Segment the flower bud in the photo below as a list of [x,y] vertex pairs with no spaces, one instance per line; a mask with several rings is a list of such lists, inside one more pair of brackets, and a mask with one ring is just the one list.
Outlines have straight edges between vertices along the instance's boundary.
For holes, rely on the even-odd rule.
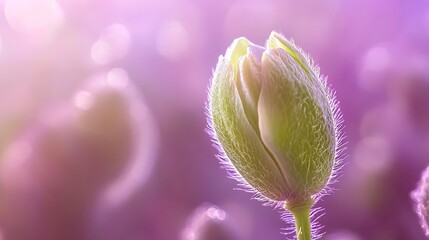
[[415,210],[419,218],[421,226],[424,231],[426,236],[429,237],[429,208],[428,204],[429,200],[429,166],[422,174],[420,181],[416,190],[414,190],[411,194],[411,198],[413,199],[415,206]]
[[310,59],[298,48],[279,34],[273,31],[268,40],[265,48],[256,45],[244,38],[237,38],[228,49],[225,55],[220,57],[211,83],[209,101],[209,124],[213,131],[214,138],[225,154],[224,161],[241,181],[268,200],[285,202],[290,207],[306,204],[312,205],[315,197],[326,187],[332,177],[337,161],[341,138],[339,133],[340,115],[333,95],[326,85],[324,78],[319,75],[318,69],[313,66]]

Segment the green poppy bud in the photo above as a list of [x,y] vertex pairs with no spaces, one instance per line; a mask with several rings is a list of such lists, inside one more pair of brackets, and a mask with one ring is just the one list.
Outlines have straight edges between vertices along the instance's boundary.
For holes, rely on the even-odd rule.
[[334,96],[326,85],[325,80],[306,55],[290,41],[274,31],[268,40],[265,48],[256,45],[244,38],[237,38],[228,49],[225,55],[220,57],[211,83],[208,109],[209,113],[209,122],[214,138],[224,155],[222,162],[226,164],[236,178],[264,199],[276,203],[282,202],[288,210],[305,206],[312,206],[319,196],[325,192],[328,184],[332,179],[337,165],[341,140],[340,127],[341,119]]

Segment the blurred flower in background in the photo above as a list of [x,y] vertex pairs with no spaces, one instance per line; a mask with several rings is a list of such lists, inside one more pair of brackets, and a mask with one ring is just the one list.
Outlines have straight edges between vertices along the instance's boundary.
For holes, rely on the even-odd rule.
[[147,109],[135,95],[133,87],[126,79],[110,79],[110,71],[106,78],[91,80],[86,87],[76,93],[70,104],[61,105],[45,113],[40,121],[33,124],[26,133],[12,144],[4,156],[1,177],[1,204],[2,214],[0,220],[4,227],[4,234],[7,239],[98,239],[98,229],[88,228],[104,223],[106,219],[99,219],[97,208],[101,208],[103,215],[108,215],[110,211],[122,206],[144,182],[147,178],[151,167],[156,138],[153,128],[154,124]]
[[249,200],[246,193],[232,190],[236,182],[225,178],[225,173],[219,166],[205,130],[204,108],[208,84],[217,58],[234,38],[245,36],[261,46],[271,31],[277,30],[292,38],[320,64],[321,72],[336,91],[344,117],[348,139],[348,157],[334,194],[323,199],[319,204],[327,213],[319,220],[325,227],[325,239],[424,239],[410,196],[429,160],[429,2],[421,0],[352,0],[348,1],[236,0],[157,0],[0,0],[0,231],[4,240],[37,239],[43,240],[58,239],[180,239],[190,216],[204,203],[209,202],[221,207],[230,221],[223,221],[233,232],[236,240],[285,239],[280,233],[287,225],[279,220],[278,213]]

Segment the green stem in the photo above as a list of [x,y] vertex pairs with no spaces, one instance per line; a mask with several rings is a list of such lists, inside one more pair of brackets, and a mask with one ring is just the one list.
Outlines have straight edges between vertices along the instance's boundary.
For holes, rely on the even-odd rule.
[[297,238],[297,240],[311,240],[311,230],[310,213],[311,207],[312,207],[314,203],[312,200],[311,202],[301,205],[295,206],[291,206],[287,204],[285,206],[286,209],[290,211],[293,215],[295,220],[295,226]]

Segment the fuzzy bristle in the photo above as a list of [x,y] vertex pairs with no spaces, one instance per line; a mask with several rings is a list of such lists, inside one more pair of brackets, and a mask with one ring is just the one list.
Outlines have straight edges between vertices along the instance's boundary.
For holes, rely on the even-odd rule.
[[[317,203],[321,197],[332,193],[334,190],[332,186],[337,181],[343,165],[342,160],[345,156],[345,145],[344,124],[343,117],[339,108],[339,102],[336,97],[335,92],[328,86],[326,77],[321,75],[319,69],[308,55],[293,43],[293,40],[289,40],[291,47],[299,53],[298,57],[305,65],[309,67],[309,73],[313,79],[318,79],[314,83],[316,87],[321,89],[323,97],[326,98],[329,105],[329,116],[332,117],[332,126],[334,134],[335,143],[333,157],[333,168],[325,187],[318,193],[312,196],[313,200]],[[289,226],[283,229],[283,233],[290,239],[296,239],[295,232],[295,228],[293,215],[288,211],[284,209],[285,202],[270,199],[263,195],[249,184],[238,171],[226,154],[218,139],[218,134],[215,128],[212,113],[212,86],[214,82],[217,71],[213,71],[213,77],[210,82],[208,90],[208,99],[205,105],[207,117],[207,125],[206,132],[210,135],[213,145],[218,151],[217,157],[219,160],[222,168],[226,170],[228,177],[233,179],[238,182],[238,188],[234,189],[244,191],[252,194],[252,198],[262,202],[264,206],[269,206],[279,210],[283,219]],[[311,231],[312,239],[320,239],[323,235],[321,225],[316,222],[324,215],[322,207],[311,208],[310,214],[312,229]],[[218,65],[225,60],[223,56],[220,56]]]

